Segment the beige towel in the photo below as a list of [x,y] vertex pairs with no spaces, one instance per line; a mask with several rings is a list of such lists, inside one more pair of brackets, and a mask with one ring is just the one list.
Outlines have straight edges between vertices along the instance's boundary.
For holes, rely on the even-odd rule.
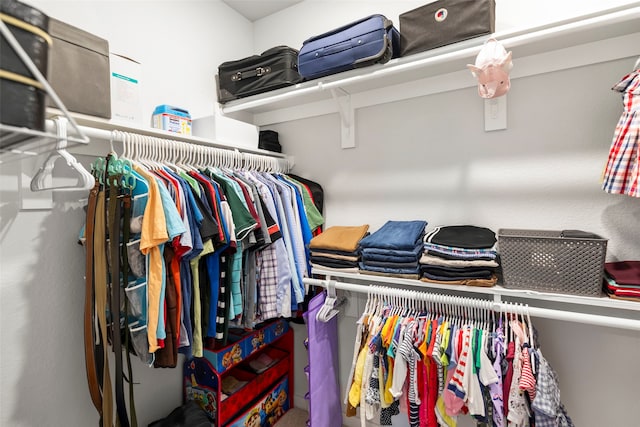
[[310,249],[325,249],[349,252],[354,252],[357,248],[359,241],[365,236],[369,228],[369,224],[358,226],[333,226],[326,229],[322,233],[311,240],[309,246]]

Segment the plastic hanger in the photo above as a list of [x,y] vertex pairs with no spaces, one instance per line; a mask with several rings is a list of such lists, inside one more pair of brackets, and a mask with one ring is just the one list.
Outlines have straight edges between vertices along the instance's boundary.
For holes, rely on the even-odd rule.
[[335,282],[330,279],[327,283],[327,297],[326,297],[323,305],[316,316],[317,321],[327,322],[337,315],[340,312],[336,308],[343,303],[338,301],[335,286]]
[[[55,120],[58,139],[55,150],[49,155],[32,179],[30,185],[30,189],[35,192],[49,190],[90,190],[95,184],[95,177],[66,150],[67,144],[67,120],[64,118],[59,118]],[[52,174],[56,161],[61,158],[64,159],[69,167],[76,173],[78,180],[76,184],[72,185],[52,185],[53,179]]]

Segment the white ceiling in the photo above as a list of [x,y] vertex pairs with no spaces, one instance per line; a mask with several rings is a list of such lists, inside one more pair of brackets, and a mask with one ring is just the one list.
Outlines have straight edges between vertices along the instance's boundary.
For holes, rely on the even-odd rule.
[[304,0],[222,0],[232,8],[252,22],[264,17],[272,14],[302,1]]

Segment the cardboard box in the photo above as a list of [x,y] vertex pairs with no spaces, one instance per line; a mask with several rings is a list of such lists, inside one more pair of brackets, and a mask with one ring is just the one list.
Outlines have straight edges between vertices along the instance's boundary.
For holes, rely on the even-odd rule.
[[[105,118],[111,118],[110,77],[109,44],[108,41],[81,29],[61,21],[51,18],[49,24],[49,33],[52,39],[52,43],[49,55],[49,61],[48,80],[65,107],[70,111]],[[57,107],[52,99],[48,98],[47,105]]]
[[110,58],[111,80],[111,112],[112,120],[117,121],[132,123],[140,126],[144,125],[143,120],[141,104],[141,64],[135,60],[119,54],[111,53],[109,57]]

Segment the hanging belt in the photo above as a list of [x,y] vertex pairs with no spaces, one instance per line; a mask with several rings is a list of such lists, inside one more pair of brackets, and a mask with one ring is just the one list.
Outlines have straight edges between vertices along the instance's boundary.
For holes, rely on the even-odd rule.
[[[125,325],[125,341],[124,346],[126,354],[127,372],[127,378],[129,386],[129,409],[130,413],[131,427],[137,427],[137,417],[135,407],[134,391],[133,372],[131,362],[131,352],[129,351],[130,343],[130,331],[128,325],[129,301],[125,296],[124,301]],[[131,196],[127,194],[123,196],[123,218],[122,231],[123,235],[122,256],[122,272],[123,282],[125,286],[128,282],[129,272],[128,256],[126,246],[130,239],[131,203]]]
[[95,350],[95,340],[93,323],[94,315],[94,272],[93,268],[94,262],[94,235],[95,213],[99,186],[97,183],[89,193],[85,231],[86,268],[85,277],[84,329],[84,336],[85,358],[86,372],[90,395],[94,406],[102,418],[102,398],[96,365]]
[[119,195],[119,188],[117,182],[110,178],[110,185],[108,211],[109,229],[109,242],[111,258],[110,272],[111,282],[111,311],[112,333],[112,343],[115,360],[115,388],[117,419],[117,425],[124,427],[129,427],[129,423],[124,395],[122,356],[121,334],[120,321],[120,294],[121,290],[120,261],[120,225],[122,212]]
[[107,269],[106,246],[106,227],[105,190],[99,192],[96,207],[96,217],[94,233],[95,304],[95,308],[98,320],[98,328],[100,332],[102,348],[102,419],[101,425],[111,427],[113,424],[113,401],[111,381],[109,370],[108,358],[106,309],[107,307]]

